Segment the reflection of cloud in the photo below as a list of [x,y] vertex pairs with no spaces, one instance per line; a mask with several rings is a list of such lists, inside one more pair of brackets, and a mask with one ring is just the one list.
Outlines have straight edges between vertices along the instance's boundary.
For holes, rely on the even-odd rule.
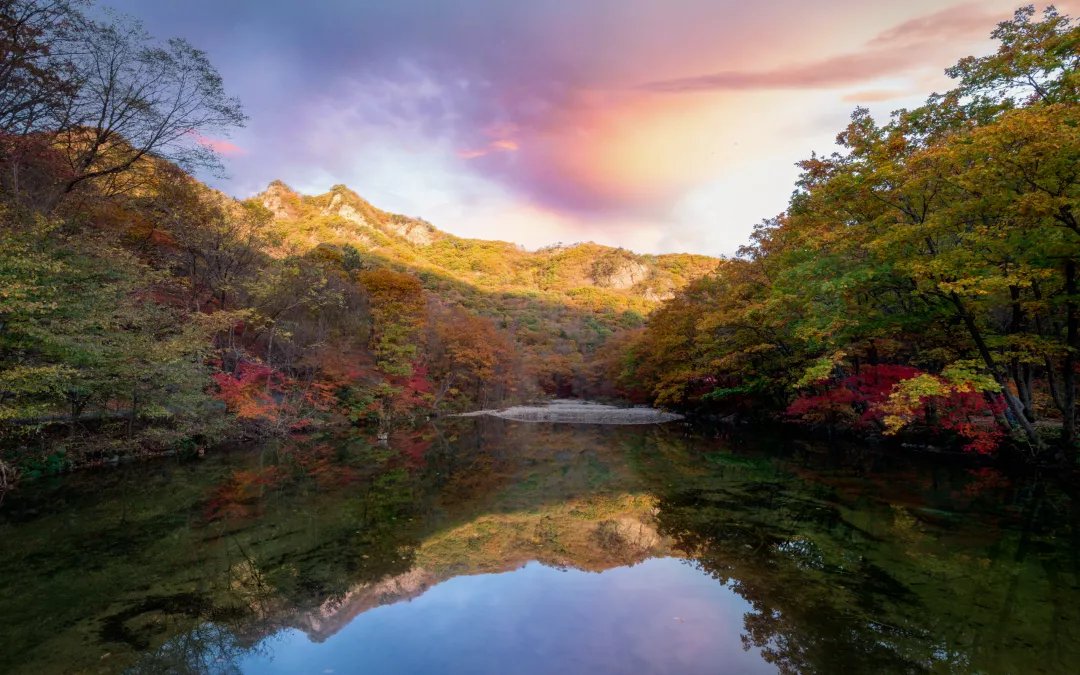
[[[740,636],[744,616],[755,609],[733,589],[694,567],[672,558],[654,558],[636,565],[591,573],[530,563],[509,573],[462,575],[439,584],[411,601],[377,608],[356,616],[322,644],[286,636],[274,646],[273,666],[281,670],[301,670],[308,663],[331,664],[340,672],[358,663],[370,664],[372,671],[424,672],[445,670],[448,662],[468,672],[493,672],[507,662],[526,672],[545,672],[560,668],[568,672],[702,672],[775,673],[777,666],[766,661],[758,647],[745,646]],[[269,662],[269,656],[246,660],[245,666],[255,669]]]

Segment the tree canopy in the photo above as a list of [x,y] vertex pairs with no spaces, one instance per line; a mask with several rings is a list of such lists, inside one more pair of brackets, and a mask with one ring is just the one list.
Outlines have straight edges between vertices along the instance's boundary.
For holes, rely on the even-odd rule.
[[[855,424],[860,419],[889,434],[911,424],[950,428],[985,450],[985,436],[1016,431],[1035,452],[1050,443],[1072,456],[1076,442],[1076,377],[1080,332],[1077,281],[1080,241],[1076,212],[1080,189],[1080,122],[1076,67],[1080,52],[1080,25],[1050,7],[1040,16],[1028,5],[993,30],[999,49],[986,57],[967,57],[947,71],[957,85],[913,110],[899,110],[881,124],[866,109],[855,109],[849,125],[837,136],[839,151],[800,162],[802,173],[786,213],[759,226],[750,245],[652,316],[622,373],[625,382],[642,386],[662,405],[787,408],[788,416],[814,424]],[[885,366],[909,368],[884,377]]]

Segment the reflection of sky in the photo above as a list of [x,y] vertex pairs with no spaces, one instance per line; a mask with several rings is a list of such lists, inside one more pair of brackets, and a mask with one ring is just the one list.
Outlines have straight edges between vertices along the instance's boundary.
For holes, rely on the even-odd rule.
[[299,630],[287,630],[264,641],[270,658],[255,655],[239,663],[245,673],[564,673],[757,673],[776,672],[755,650],[743,651],[740,639],[743,616],[751,607],[728,588],[679,559],[663,558],[598,573],[554,569],[533,563],[509,573],[457,577],[432,588],[414,600],[377,608],[362,614],[323,643],[313,643]]
[[[305,192],[322,192],[335,183],[346,183],[381,208],[424,218],[453,234],[510,240],[530,246],[588,240],[651,251],[731,252],[745,240],[752,225],[783,210],[797,174],[794,163],[814,150],[827,153],[855,105],[868,105],[880,118],[949,85],[942,71],[963,55],[986,52],[992,27],[1022,0],[814,0],[320,0],[316,1],[100,0],[139,17],[155,35],[185,37],[209,53],[230,92],[241,98],[252,118],[248,127],[219,145],[233,179],[216,184],[237,196],[249,196],[277,177]],[[1080,0],[1059,0],[1061,10],[1076,10]]]

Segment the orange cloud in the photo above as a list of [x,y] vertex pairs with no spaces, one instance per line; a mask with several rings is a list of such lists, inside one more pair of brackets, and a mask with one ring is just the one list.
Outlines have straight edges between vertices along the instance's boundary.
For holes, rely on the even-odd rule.
[[872,89],[853,92],[843,96],[842,100],[846,102],[863,103],[881,102],[905,97],[911,95],[912,92],[903,90],[893,89]]
[[519,149],[519,145],[516,141],[509,139],[499,139],[493,141],[483,148],[467,149],[462,149],[457,151],[457,156],[463,159],[472,159],[488,155],[494,152],[514,152]]
[[468,160],[487,155],[490,152],[486,149],[461,149],[456,152],[458,157]]

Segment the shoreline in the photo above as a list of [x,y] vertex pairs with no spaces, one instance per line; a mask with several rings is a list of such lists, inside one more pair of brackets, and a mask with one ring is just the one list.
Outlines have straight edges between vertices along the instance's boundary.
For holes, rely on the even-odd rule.
[[447,417],[476,417],[487,416],[521,422],[540,423],[618,425],[636,425],[659,424],[685,419],[684,415],[646,407],[621,407],[587,401],[568,399],[554,399],[544,404],[511,406],[507,408],[481,410],[455,414]]

